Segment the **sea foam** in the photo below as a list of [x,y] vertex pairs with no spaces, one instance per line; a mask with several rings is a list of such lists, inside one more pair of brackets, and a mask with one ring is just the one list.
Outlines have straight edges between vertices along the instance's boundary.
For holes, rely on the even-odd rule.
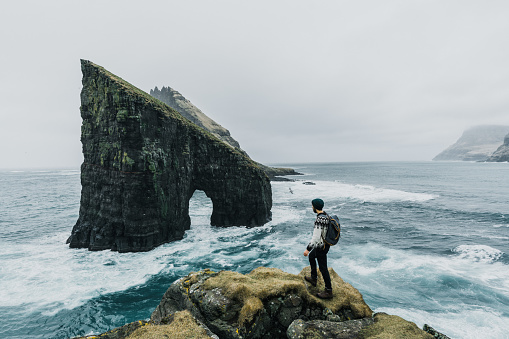
[[458,255],[461,259],[466,259],[478,262],[491,263],[496,261],[500,259],[504,253],[498,249],[485,245],[459,245],[452,251],[459,254]]
[[417,202],[423,202],[434,199],[438,196],[426,193],[405,192],[407,191],[384,188],[367,185],[356,185],[348,184],[337,181],[313,181],[313,185],[309,184],[307,185],[300,181],[294,182],[272,182],[273,189],[277,190],[278,195],[291,194],[286,198],[291,201],[297,197],[301,197],[307,199],[311,199],[314,197],[319,197],[325,200],[338,199],[346,199],[357,200],[361,202],[367,202],[382,203],[402,201]]

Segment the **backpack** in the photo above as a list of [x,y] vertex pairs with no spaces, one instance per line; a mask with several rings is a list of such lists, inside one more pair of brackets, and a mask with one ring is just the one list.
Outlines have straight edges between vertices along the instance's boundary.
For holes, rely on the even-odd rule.
[[329,216],[330,215],[326,214],[329,218],[329,222],[327,228],[326,234],[324,239],[324,243],[328,244],[330,246],[336,245],[338,241],[339,241],[341,228],[338,216],[336,215]]

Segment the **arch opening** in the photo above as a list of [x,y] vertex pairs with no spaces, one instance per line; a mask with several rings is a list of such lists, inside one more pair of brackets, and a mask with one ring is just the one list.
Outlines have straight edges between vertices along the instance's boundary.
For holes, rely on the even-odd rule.
[[202,226],[209,226],[211,223],[211,218],[213,210],[213,204],[211,199],[206,195],[204,191],[196,189],[189,200],[188,209],[188,214],[190,218],[191,223],[191,227]]

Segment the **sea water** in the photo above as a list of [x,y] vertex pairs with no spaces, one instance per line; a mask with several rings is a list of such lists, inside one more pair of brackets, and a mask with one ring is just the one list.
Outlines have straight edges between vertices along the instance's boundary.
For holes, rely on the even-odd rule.
[[70,249],[65,243],[78,217],[80,194],[80,174],[78,170],[22,171],[0,171],[0,338],[63,338],[103,332],[133,321],[149,318],[168,286],[178,278],[200,269],[231,270],[246,273],[259,266],[274,267],[296,274],[309,263],[303,254],[311,235],[315,216],[311,208],[311,200],[318,197],[325,201],[325,211],[339,215],[342,226],[342,237],[339,244],[330,249],[328,263],[344,280],[357,288],[374,311],[397,315],[414,322],[420,327],[426,323],[453,338],[509,338],[509,167],[508,163],[398,162],[374,162],[370,163],[288,164],[305,175],[292,177],[295,182],[272,182],[273,198],[272,221],[262,227],[213,227],[209,225],[212,203],[202,191],[195,192],[190,205],[192,225],[183,240],[163,245],[149,252],[122,254],[110,251],[90,252],[84,249]]

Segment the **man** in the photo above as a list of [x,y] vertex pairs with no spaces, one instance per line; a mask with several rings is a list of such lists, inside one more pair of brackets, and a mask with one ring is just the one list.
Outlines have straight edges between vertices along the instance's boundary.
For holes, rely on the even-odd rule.
[[311,268],[311,276],[305,276],[305,280],[309,282],[315,287],[317,284],[317,266],[316,261],[318,261],[318,266],[324,280],[325,290],[316,294],[317,297],[324,299],[330,299],[333,297],[332,290],[331,281],[327,266],[327,256],[330,246],[322,241],[325,237],[329,221],[329,217],[323,210],[324,203],[322,199],[313,199],[312,204],[313,212],[317,213],[317,217],[314,224],[314,228],[312,238],[307,247],[304,253],[304,256],[308,256]]

